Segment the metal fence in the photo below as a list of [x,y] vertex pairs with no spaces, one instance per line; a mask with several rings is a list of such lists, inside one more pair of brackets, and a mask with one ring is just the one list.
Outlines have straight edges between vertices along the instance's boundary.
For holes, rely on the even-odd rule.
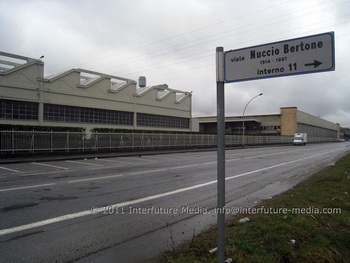
[[[215,147],[217,143],[217,136],[209,134],[172,134],[150,133],[96,133],[88,134],[81,132],[52,132],[30,131],[0,131],[0,138],[1,154],[49,152],[97,151],[110,150],[164,149],[173,148],[210,147]],[[280,136],[245,136],[245,144],[267,144],[288,143],[292,143],[292,137]],[[242,136],[238,135],[226,135],[226,146],[233,146],[242,144]]]
[[[47,152],[66,152],[97,151],[120,150],[157,149],[205,147],[215,147],[217,144],[217,136],[209,134],[181,134],[141,133],[92,133],[88,134],[81,132],[53,132],[31,131],[0,131],[0,154],[30,153]],[[273,144],[292,143],[294,137],[284,136],[253,136],[245,135],[245,145]],[[226,146],[237,146],[242,144],[242,135],[225,135]],[[309,138],[309,142],[330,141],[325,138]]]

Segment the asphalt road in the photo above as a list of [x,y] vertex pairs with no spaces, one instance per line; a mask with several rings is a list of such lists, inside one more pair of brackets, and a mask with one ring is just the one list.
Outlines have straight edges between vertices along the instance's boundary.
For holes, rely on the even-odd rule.
[[[126,157],[4,164],[0,164],[0,262],[142,262],[159,254],[162,250],[171,248],[183,240],[191,238],[216,221],[216,151],[211,151],[195,152]],[[260,201],[287,190],[322,168],[332,163],[350,150],[350,143],[328,143],[295,147],[291,146],[239,149],[226,151],[226,196],[228,216],[237,212],[242,208],[255,206]]]

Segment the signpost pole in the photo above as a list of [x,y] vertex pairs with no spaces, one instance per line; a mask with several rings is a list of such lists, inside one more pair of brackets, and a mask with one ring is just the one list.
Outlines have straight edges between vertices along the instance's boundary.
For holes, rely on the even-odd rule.
[[225,263],[225,208],[224,210],[225,203],[225,109],[224,86],[224,53],[223,47],[216,47],[216,65],[217,69],[216,73],[217,79],[217,197],[218,195],[217,204],[217,263]]
[[[225,263],[225,158],[225,102],[224,93],[225,83],[227,83],[257,79],[288,76],[299,74],[304,74],[335,70],[334,51],[334,32],[326,33],[267,44],[246,48],[224,52],[223,47],[216,47],[216,71],[217,93],[217,263]],[[244,145],[244,129],[243,131],[243,147]],[[243,122],[244,120],[244,112],[243,113]],[[252,101],[250,100],[246,106]]]

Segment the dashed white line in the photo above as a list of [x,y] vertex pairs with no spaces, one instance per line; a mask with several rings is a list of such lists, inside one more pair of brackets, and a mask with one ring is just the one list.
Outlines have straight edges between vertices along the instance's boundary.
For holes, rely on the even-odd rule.
[[64,161],[67,162],[81,164],[95,166],[103,166],[105,165],[101,165],[89,163],[77,161],[73,161],[68,160]]
[[98,180],[102,179],[115,178],[123,176],[124,175],[120,174],[118,175],[114,175],[108,176],[98,177],[83,179],[73,180],[67,182],[69,183],[83,182],[86,181]]
[[121,160],[111,159],[112,160],[108,159],[97,159],[100,161],[110,162],[124,164],[135,164],[131,162],[119,161]]
[[156,172],[169,170],[165,168],[163,169],[159,169],[151,170],[137,172],[131,173],[129,174],[132,175],[142,174]]
[[214,162],[208,162],[203,163],[201,164],[205,165],[217,164],[217,161],[212,161]]
[[67,169],[69,170],[50,171],[40,172],[35,172],[35,173],[31,171],[32,172],[26,172],[20,175],[22,177],[37,175],[46,174],[44,175],[50,174],[61,173],[72,172],[75,170],[71,170]]
[[195,167],[199,165],[197,164],[191,164],[193,165],[181,166],[169,168],[172,170],[175,169],[182,169],[186,168]]
[[0,165],[0,169],[2,169],[14,172],[19,173],[23,173],[20,171],[16,170],[1,166]]
[[65,170],[70,168],[68,168],[59,166],[47,164],[34,162],[31,162],[31,164],[39,165],[53,168],[63,169]]
[[35,188],[47,186],[56,185],[56,183],[49,183],[47,184],[34,185],[30,186],[18,187],[14,188],[2,189],[0,189],[0,192],[4,192],[18,190],[26,189]]

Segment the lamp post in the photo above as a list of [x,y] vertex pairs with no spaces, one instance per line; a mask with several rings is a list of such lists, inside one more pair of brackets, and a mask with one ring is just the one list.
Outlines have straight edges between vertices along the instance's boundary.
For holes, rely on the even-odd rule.
[[242,144],[243,149],[245,146],[245,125],[244,121],[245,113],[247,107],[251,101],[258,97],[263,95],[263,93],[261,93],[257,95],[248,101],[248,102],[244,108],[243,113],[243,117],[242,121],[243,125],[243,129]]

